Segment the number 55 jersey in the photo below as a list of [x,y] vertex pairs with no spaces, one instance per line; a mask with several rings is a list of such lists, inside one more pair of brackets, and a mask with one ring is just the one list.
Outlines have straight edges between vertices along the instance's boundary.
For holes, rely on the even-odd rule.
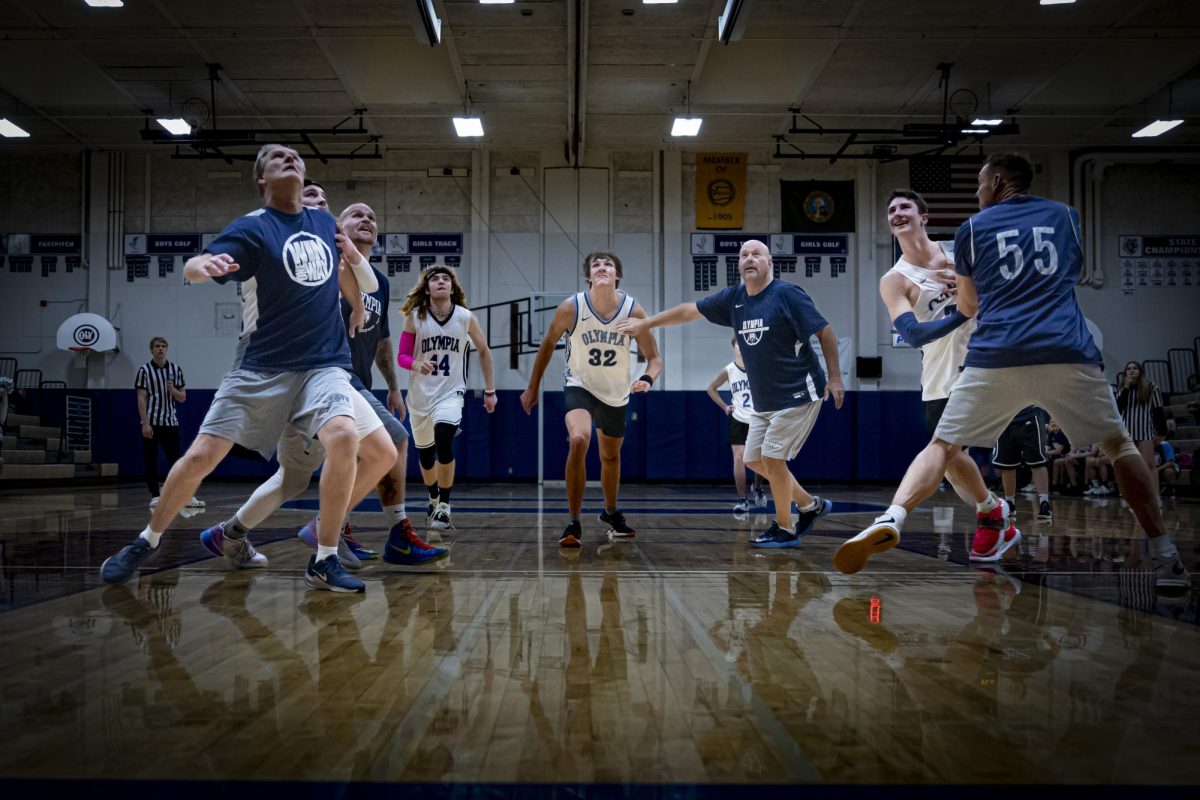
[[567,334],[567,368],[565,372],[565,386],[581,387],[606,405],[620,407],[627,405],[631,386],[630,353],[633,338],[616,330],[617,324],[629,317],[636,305],[636,299],[620,291],[621,300],[616,311],[611,318],[605,318],[595,312],[589,301],[587,292],[578,292],[574,298],[576,313],[575,324]]
[[1069,206],[1031,195],[1017,195],[980,211],[961,226],[955,238],[955,271],[973,280],[979,300],[978,327],[969,340],[965,363],[967,367],[1000,368],[1042,364],[1075,363],[1102,365],[1102,357],[1088,330],[1074,292],[1083,261],[1078,212]]
[[[439,321],[430,309],[423,321],[415,310],[411,313],[415,331],[413,366],[409,379],[408,407],[413,413],[430,414],[442,402],[451,398],[461,399],[465,393],[466,367],[465,355],[469,344],[469,330],[473,315],[469,309],[455,304],[448,318]],[[429,374],[422,374],[419,370],[420,362],[433,362],[434,370]]]

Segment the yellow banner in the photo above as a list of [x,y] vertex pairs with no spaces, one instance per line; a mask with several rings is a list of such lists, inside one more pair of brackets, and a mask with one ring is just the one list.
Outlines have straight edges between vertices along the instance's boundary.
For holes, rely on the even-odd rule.
[[743,225],[746,185],[746,173],[747,153],[698,153],[696,162],[695,221],[697,229],[741,229]]

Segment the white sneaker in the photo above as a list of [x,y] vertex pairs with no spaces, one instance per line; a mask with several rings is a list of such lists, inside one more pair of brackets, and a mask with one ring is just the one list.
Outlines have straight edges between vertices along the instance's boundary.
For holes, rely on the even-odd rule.
[[900,531],[895,519],[890,514],[885,514],[875,519],[874,523],[855,536],[843,543],[836,552],[833,558],[834,566],[843,574],[852,574],[862,570],[870,556],[884,552],[896,546],[900,540]]
[[235,569],[246,569],[265,568],[268,564],[268,558],[256,550],[247,538],[237,539],[227,536],[222,538],[222,550],[227,563]]
[[753,504],[756,508],[764,508],[767,506],[768,502],[766,494],[761,488],[754,491]]
[[429,524],[431,529],[439,529],[443,530],[451,527],[451,508],[449,504],[439,501],[430,517]]
[[187,502],[186,507],[189,508],[204,508],[207,504],[194,496]]
[[750,507],[748,501],[743,498],[733,505],[733,510],[735,514],[748,512]]
[[1162,559],[1158,558],[1152,558],[1154,568],[1156,588],[1179,589],[1190,587],[1190,576],[1177,553],[1174,557]]

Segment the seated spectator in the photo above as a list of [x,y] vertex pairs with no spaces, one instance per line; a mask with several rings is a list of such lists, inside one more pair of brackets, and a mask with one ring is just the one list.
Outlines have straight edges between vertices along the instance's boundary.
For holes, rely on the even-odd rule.
[[1165,436],[1160,438],[1155,450],[1155,457],[1161,488],[1161,497],[1166,498],[1175,498],[1175,485],[1181,472],[1181,468],[1177,461],[1174,447]]
[[1048,466],[1051,470],[1051,487],[1057,491],[1063,491],[1064,483],[1062,478],[1063,468],[1059,465],[1063,458],[1069,454],[1071,450],[1069,440],[1056,421],[1052,419],[1047,422],[1047,435],[1045,449]]

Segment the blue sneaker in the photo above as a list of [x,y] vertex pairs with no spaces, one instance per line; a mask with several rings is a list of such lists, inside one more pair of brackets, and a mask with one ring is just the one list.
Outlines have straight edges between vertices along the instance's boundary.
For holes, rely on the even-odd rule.
[[407,519],[393,525],[382,558],[386,563],[401,565],[417,565],[442,559],[448,555],[448,549],[429,546],[416,535]]
[[777,521],[773,521],[771,527],[758,537],[750,541],[753,546],[761,548],[788,548],[800,546],[800,536],[794,532],[781,529]]
[[129,580],[138,570],[140,566],[158,553],[159,548],[151,547],[147,540],[139,536],[133,543],[124,547],[115,555],[108,558],[102,563],[100,571],[101,577],[104,582],[110,584],[120,584]]
[[[361,569],[363,564],[346,540],[345,533],[350,526],[346,525],[339,537],[337,554],[342,566],[347,569],[356,570]],[[297,536],[310,547],[315,549],[318,545],[316,518],[315,517],[299,530]]]
[[817,504],[815,509],[805,512],[801,512],[794,526],[794,532],[798,538],[809,531],[818,519],[830,513],[832,509],[833,505],[832,501],[822,499],[818,496],[813,496]]
[[318,562],[315,555],[311,556],[305,572],[305,582],[307,586],[314,589],[345,593],[365,593],[365,584],[360,580],[352,576],[343,568],[336,555],[331,555]]
[[224,525],[219,523],[201,532],[199,536],[201,544],[213,555],[219,557],[224,557],[224,551],[222,547],[224,537]]
[[343,528],[342,537],[353,554],[361,561],[374,559],[379,557],[379,553],[353,538],[351,534],[352,529],[350,525],[346,524]]

